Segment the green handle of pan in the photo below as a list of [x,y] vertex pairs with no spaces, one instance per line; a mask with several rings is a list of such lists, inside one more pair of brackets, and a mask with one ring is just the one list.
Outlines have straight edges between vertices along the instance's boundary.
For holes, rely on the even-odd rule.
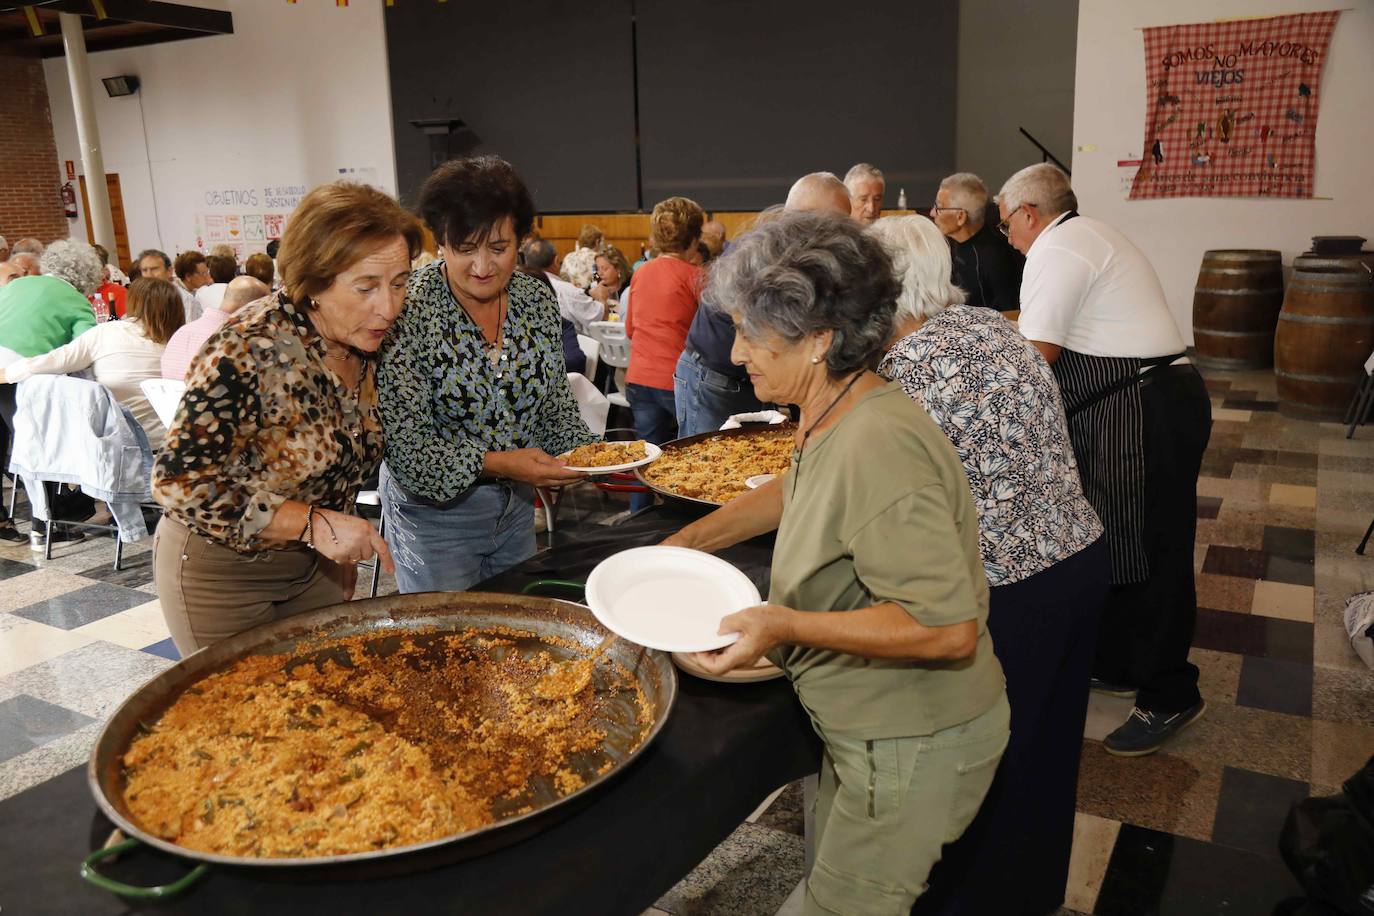
[[552,579],[541,579],[531,582],[521,589],[521,594],[530,594],[542,588],[549,587],[572,589],[585,592],[585,583],[570,580]]
[[203,863],[198,865],[179,880],[167,885],[148,887],[142,887],[125,884],[102,875],[95,870],[95,864],[107,858],[135,849],[143,844],[137,839],[131,838],[111,846],[94,851],[81,863],[80,876],[86,881],[103,889],[122,896],[138,899],[163,899],[172,897],[184,891],[204,876],[209,866]]

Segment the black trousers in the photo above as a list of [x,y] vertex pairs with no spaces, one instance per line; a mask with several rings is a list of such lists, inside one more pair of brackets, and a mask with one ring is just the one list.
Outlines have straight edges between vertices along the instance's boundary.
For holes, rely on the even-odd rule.
[[1078,772],[1091,671],[1099,619],[1110,581],[1110,557],[1105,541],[1100,539],[1080,552],[1027,580],[990,589],[989,627],[995,652],[1004,670],[1011,709],[1011,736],[997,774],[977,817],[959,840],[947,846],[929,881],[929,889],[916,903],[912,914],[953,916],[1045,916],[1063,903],[1072,844]]
[[1171,367],[1141,385],[1146,497],[1144,540],[1150,571],[1147,581],[1111,587],[1102,619],[1094,675],[1108,682],[1139,687],[1138,707],[1168,714],[1184,710],[1199,702],[1198,669],[1188,661],[1197,615],[1194,557],[1197,510],[1197,480],[1211,431],[1211,403],[1200,375],[1190,366]]

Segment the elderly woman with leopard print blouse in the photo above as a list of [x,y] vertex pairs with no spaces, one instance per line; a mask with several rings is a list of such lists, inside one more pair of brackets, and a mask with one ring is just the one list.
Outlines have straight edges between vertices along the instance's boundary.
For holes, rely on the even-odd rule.
[[259,624],[350,599],[360,563],[374,557],[391,571],[388,549],[369,522],[351,513],[357,493],[382,460],[382,436],[375,376],[375,355],[401,311],[413,257],[420,251],[421,233],[417,221],[386,194],[363,185],[338,183],[317,187],[302,200],[283,237],[279,257],[284,289],[240,310],[203,347],[189,369],[187,389],[153,469],[153,495],[166,511],[154,539],[154,575],[162,608],[178,650],[184,655]]

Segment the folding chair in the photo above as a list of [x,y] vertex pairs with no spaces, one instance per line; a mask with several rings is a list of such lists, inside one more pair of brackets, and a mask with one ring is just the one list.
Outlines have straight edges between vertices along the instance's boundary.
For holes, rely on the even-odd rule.
[[[588,330],[591,335],[600,345],[600,361],[617,370],[615,385],[622,390],[605,392],[611,404],[628,409],[630,404],[623,391],[623,370],[628,368],[631,352],[631,342],[622,323],[602,321],[589,323]],[[607,388],[612,387],[608,381]]]

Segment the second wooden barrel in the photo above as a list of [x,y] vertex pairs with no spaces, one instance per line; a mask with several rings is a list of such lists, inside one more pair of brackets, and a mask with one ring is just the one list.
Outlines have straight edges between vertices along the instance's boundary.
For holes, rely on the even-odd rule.
[[1314,419],[1340,419],[1364,376],[1364,364],[1374,350],[1374,283],[1369,270],[1361,263],[1319,267],[1310,263],[1297,266],[1290,279],[1275,337],[1275,370],[1280,412],[1287,416]]
[[1249,369],[1266,368],[1272,364],[1274,334],[1283,300],[1282,260],[1280,252],[1273,250],[1213,250],[1205,252],[1198,277],[1193,304],[1193,320],[1196,362],[1205,367],[1224,369]]

